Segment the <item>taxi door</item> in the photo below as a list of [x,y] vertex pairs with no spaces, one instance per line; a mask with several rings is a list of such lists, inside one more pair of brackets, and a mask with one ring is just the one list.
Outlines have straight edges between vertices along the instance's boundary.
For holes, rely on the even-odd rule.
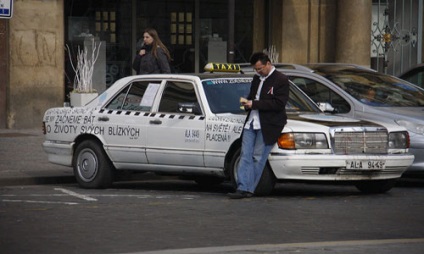
[[168,81],[166,83],[159,102],[157,112],[151,113],[149,117],[147,133],[147,145],[146,150],[147,158],[150,164],[169,166],[185,166],[204,167],[204,163],[203,154],[204,146],[205,118],[202,114],[195,88],[193,83],[189,81]]
[[99,124],[101,124],[104,131],[105,148],[111,159],[117,168],[135,169],[139,168],[140,164],[148,164],[145,151],[147,139],[146,136],[146,127],[148,123],[148,113],[151,109],[156,92],[160,86],[161,80],[157,81],[133,81],[116,96],[107,106],[100,110],[98,118]]

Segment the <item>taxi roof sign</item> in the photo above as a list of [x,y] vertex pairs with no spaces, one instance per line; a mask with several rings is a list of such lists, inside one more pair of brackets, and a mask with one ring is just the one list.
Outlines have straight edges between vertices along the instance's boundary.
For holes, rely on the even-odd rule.
[[10,18],[12,17],[13,9],[12,11],[13,4],[13,0],[0,0],[0,18]]
[[208,63],[204,68],[205,71],[212,72],[229,72],[236,73],[241,72],[241,68],[239,64],[220,63]]

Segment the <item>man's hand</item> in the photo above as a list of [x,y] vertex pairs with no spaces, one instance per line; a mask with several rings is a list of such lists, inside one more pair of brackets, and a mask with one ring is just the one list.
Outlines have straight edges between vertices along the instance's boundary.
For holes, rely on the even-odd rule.
[[246,108],[249,109],[252,107],[252,102],[251,100],[247,100],[246,98],[241,97],[240,100],[240,104]]
[[252,108],[252,101],[250,100],[243,104],[243,105],[245,108],[250,109]]

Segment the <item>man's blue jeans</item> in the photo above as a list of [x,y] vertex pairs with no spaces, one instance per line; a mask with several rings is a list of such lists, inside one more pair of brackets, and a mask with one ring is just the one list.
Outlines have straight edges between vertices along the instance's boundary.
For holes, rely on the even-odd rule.
[[240,162],[238,166],[237,175],[237,189],[243,191],[254,193],[257,185],[262,175],[263,170],[268,158],[270,152],[274,145],[266,145],[264,142],[262,132],[261,130],[254,130],[252,126],[250,126],[250,129],[243,129],[242,144]]

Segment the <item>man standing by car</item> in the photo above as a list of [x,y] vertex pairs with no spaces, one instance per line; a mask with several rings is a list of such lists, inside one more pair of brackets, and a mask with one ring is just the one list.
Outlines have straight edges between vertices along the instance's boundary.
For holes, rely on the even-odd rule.
[[228,196],[233,199],[247,198],[253,195],[261,177],[269,154],[276,142],[287,120],[285,107],[289,97],[289,82],[287,77],[279,71],[276,71],[269,58],[265,53],[258,52],[251,55],[250,62],[257,74],[252,81],[249,96],[245,99],[241,98],[240,102],[248,112],[242,135],[242,145],[239,165],[237,171],[237,190],[232,193],[228,193]]

